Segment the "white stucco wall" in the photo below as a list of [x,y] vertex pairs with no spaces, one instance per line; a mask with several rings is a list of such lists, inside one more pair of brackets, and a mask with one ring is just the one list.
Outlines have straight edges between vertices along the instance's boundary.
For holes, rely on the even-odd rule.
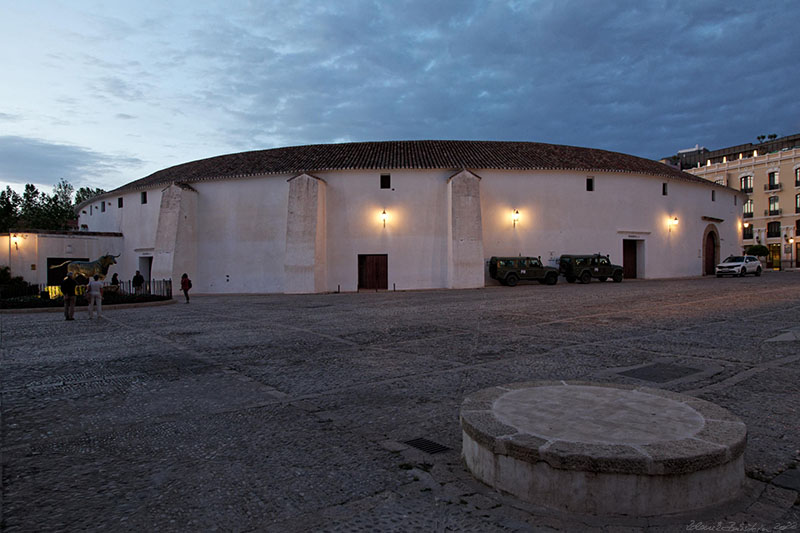
[[10,249],[10,245],[11,235],[0,235],[0,266],[9,266]]
[[[469,169],[481,178],[479,182],[484,260],[494,255],[540,255],[545,262],[564,253],[608,253],[614,263],[622,264],[623,239],[633,238],[641,241],[638,276],[649,278],[701,275],[704,228],[713,223],[721,236],[720,256],[739,252],[741,199],[734,205],[735,191],[704,184],[620,173],[590,173],[571,171],[538,171],[534,172]],[[325,181],[325,195],[315,208],[324,220],[324,239],[315,240],[315,246],[325,246],[324,285],[329,290],[355,291],[358,286],[358,254],[388,254],[388,289],[444,288],[448,286],[448,181],[459,169],[421,170],[389,170],[314,171],[313,175]],[[190,273],[196,293],[285,292],[287,217],[290,175],[271,175],[229,180],[191,183],[196,192],[196,270]],[[80,222],[89,224],[89,230],[118,229],[126,238],[119,268],[123,280],[130,278],[138,267],[138,258],[154,252],[161,188],[148,190],[148,204],[140,204],[138,191],[124,195],[124,209],[116,208],[116,197],[111,197],[104,217],[82,215]],[[391,189],[380,189],[380,174],[391,174]],[[594,177],[594,192],[586,191],[586,176]],[[511,212],[519,209],[519,220],[514,227]],[[670,228],[666,221],[677,216],[679,225]],[[668,183],[668,196],[661,195],[663,182]],[[385,210],[387,214],[385,226],[380,214]],[[715,190],[716,201],[711,201],[711,190]]]
[[197,202],[197,271],[189,274],[192,279],[194,291],[216,293],[282,292],[283,288],[288,186],[287,179],[292,176],[282,175],[229,181],[196,183],[191,185],[198,191]]
[[[317,173],[327,184],[327,242],[328,290],[356,291],[358,282],[358,269],[357,258],[359,254],[388,254],[388,288],[411,289],[439,288],[447,286],[447,240],[446,181],[454,171],[375,170]],[[383,172],[391,174],[391,189],[380,189],[380,176]],[[385,228],[381,217],[384,208],[387,214]]]
[[[25,233],[17,233],[17,246],[11,245],[9,250],[9,242],[0,236],[0,246],[5,245],[5,255],[8,259],[0,264],[10,266],[12,275],[21,276],[30,283],[41,284],[47,283],[48,269],[47,258],[86,258],[94,260],[107,253],[115,255],[120,254],[123,249],[123,237],[117,236],[58,234],[47,234]],[[119,272],[118,265],[112,265],[108,274],[108,280],[114,272]]]
[[[523,172],[482,171],[481,191],[484,233],[484,248],[486,257],[506,255],[541,255],[546,264],[551,257],[567,254],[599,252],[610,255],[613,263],[622,264],[623,239],[634,238],[643,240],[645,257],[643,277],[654,278],[702,275],[702,238],[708,222],[702,216],[724,219],[723,223],[716,224],[720,232],[722,256],[738,252],[741,201],[734,205],[734,190],[716,188],[716,201],[711,201],[711,186],[649,176],[635,176],[619,173],[581,173],[561,171],[542,172],[533,177]],[[586,191],[586,179],[594,176],[594,191]],[[678,217],[679,224],[672,228],[666,223],[669,217]],[[512,219],[512,212],[515,208],[520,214],[515,228]],[[668,183],[668,196],[662,196],[662,185]]]

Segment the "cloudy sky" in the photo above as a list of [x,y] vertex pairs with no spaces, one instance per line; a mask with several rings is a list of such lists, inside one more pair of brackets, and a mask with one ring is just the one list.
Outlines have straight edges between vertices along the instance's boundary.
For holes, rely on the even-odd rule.
[[711,149],[754,141],[757,134],[800,134],[800,2],[793,0],[767,2],[651,0],[488,0],[182,1],[22,1],[0,0],[0,185],[32,182],[46,188],[64,177],[77,186],[113,188],[174,164],[226,153],[291,145],[352,141],[426,139],[525,140],[602,148],[656,159],[699,143]]

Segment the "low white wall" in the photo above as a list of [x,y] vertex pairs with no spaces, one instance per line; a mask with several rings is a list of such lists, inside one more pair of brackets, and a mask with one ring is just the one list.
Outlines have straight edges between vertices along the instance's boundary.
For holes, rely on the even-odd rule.
[[[0,262],[11,267],[12,276],[21,276],[30,283],[41,284],[47,283],[48,271],[48,258],[62,258],[71,259],[87,258],[94,260],[107,253],[120,254],[123,250],[123,238],[116,236],[99,236],[95,235],[18,233],[16,247],[12,244],[10,250],[6,248],[6,253],[10,258],[5,262]],[[112,265],[109,271],[108,278],[115,272],[119,272],[118,265]]]

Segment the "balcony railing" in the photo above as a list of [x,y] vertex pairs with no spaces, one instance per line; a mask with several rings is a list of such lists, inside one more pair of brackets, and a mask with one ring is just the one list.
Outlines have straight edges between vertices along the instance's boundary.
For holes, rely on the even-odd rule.
[[769,184],[764,184],[764,191],[781,191],[782,189],[782,184],[780,183],[767,183]]
[[777,216],[782,214],[782,209],[778,208],[779,209],[770,209],[764,210],[764,216]]
[[743,218],[753,218],[753,212],[743,212]]
[[752,186],[750,187],[745,187],[741,188],[741,192],[746,193],[751,193],[753,192],[753,188]]
[[781,237],[780,232],[781,231],[773,232],[767,231],[767,238],[779,238]]

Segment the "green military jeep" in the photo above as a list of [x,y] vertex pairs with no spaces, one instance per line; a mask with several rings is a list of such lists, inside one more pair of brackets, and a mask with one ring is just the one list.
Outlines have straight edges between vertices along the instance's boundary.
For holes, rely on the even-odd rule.
[[534,257],[492,257],[489,262],[489,271],[491,278],[497,280],[503,285],[512,286],[517,285],[518,281],[525,280],[537,281],[543,284],[553,285],[557,283],[558,279],[558,269],[542,265],[540,258]]
[[559,272],[565,276],[567,282],[572,283],[578,280],[582,283],[589,283],[593,277],[605,282],[609,277],[615,282],[621,282],[623,279],[623,267],[619,265],[615,265],[610,262],[609,256],[600,254],[594,254],[590,255],[561,255],[559,261]]

